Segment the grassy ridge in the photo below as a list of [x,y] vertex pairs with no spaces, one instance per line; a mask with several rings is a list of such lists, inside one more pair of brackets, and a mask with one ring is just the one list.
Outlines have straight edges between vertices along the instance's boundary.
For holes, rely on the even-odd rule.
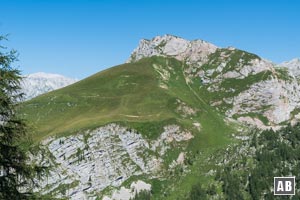
[[[165,181],[147,180],[155,183],[154,199],[183,199],[194,184],[200,181],[208,183],[210,179],[203,175],[213,168],[213,165],[203,161],[216,151],[222,149],[232,142],[229,138],[234,129],[226,124],[223,116],[218,114],[208,103],[207,96],[200,92],[198,83],[188,84],[185,78],[183,71],[185,64],[173,58],[152,57],[143,59],[138,62],[120,65],[101,72],[67,87],[43,95],[24,103],[21,111],[27,120],[36,127],[36,131],[33,135],[33,139],[37,142],[51,135],[59,136],[76,133],[81,130],[95,128],[111,122],[118,122],[136,130],[151,140],[155,138],[162,132],[164,126],[168,124],[178,124],[192,132],[194,137],[189,143],[186,150],[190,159],[193,163],[190,167],[190,173],[183,176],[171,174],[167,175]],[[176,111],[178,99],[198,112],[194,116],[185,117]],[[166,165],[177,159],[179,152],[183,150],[179,147],[175,147],[166,154],[164,159]],[[200,132],[193,123],[201,123],[201,128]],[[179,191],[175,193],[169,193],[163,196],[164,191]]]
[[155,72],[151,66],[155,59],[146,59],[140,62],[132,64],[126,64],[114,67],[94,75],[77,83],[59,90],[45,94],[25,103],[21,111],[30,122],[33,122],[37,129],[36,139],[40,139],[46,136],[55,134],[72,133],[81,129],[95,127],[113,121],[145,121],[162,120],[175,117],[173,112],[169,107],[169,103],[174,101],[174,97],[170,96],[164,89],[157,87],[158,83]]

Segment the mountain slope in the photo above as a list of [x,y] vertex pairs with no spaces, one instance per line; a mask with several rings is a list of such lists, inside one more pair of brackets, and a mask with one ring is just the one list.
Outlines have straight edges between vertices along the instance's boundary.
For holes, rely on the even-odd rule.
[[[95,195],[106,194],[101,191],[109,186],[118,186],[129,179],[133,180],[154,181],[144,174],[150,173],[152,177],[164,176],[177,170],[181,164],[176,164],[179,157],[185,155],[180,163],[189,157],[203,157],[199,161],[205,159],[216,150],[225,147],[230,141],[229,134],[233,131],[216,112],[200,96],[196,94],[186,81],[183,71],[185,64],[173,58],[153,57],[143,59],[137,62],[117,66],[101,72],[67,87],[40,96],[24,103],[22,112],[28,121],[33,123],[36,128],[36,133],[32,136],[36,142],[41,141],[46,146],[41,148],[48,154],[53,155],[55,159],[49,163],[56,167],[51,176],[60,178],[48,180],[48,186],[53,185],[50,194],[57,196],[57,191],[67,184],[71,184],[74,190],[73,199],[78,195]],[[186,191],[209,169],[205,168],[201,171],[197,170],[182,177],[171,176],[169,180],[157,180],[162,184],[155,194],[158,198],[164,193],[161,191],[172,185]],[[152,168],[152,161],[142,159],[147,152],[159,161],[159,171],[155,171],[135,170],[129,170],[135,165],[120,165],[115,160],[119,160],[117,152],[124,152],[124,163],[143,163],[139,165]],[[109,184],[100,178],[103,184],[98,185],[98,181],[94,181],[86,192],[82,184],[88,185],[88,181],[79,177],[86,177],[94,171],[108,170],[111,177]],[[94,137],[96,128],[105,126],[114,127],[118,124],[119,128],[108,129],[109,139],[103,142],[111,147],[107,150],[99,144],[95,146],[103,136]],[[109,157],[103,160],[98,160],[99,164],[93,165],[97,158],[97,152],[101,151],[108,152]],[[83,174],[73,177],[70,170],[77,166],[77,172],[83,165]],[[119,135],[124,135],[126,145],[120,149],[118,138],[111,140]],[[136,134],[133,138],[142,137],[134,142],[125,130],[132,130]],[[129,152],[131,142],[141,147],[133,150],[134,154]],[[95,155],[89,159],[80,159],[77,152],[82,152],[85,158]],[[100,135],[105,134],[107,129],[100,129]],[[114,185],[112,176],[119,180]],[[68,171],[66,175],[60,177],[63,171]],[[122,172],[113,173],[118,167]],[[109,161],[112,168],[104,164]],[[137,157],[132,155],[142,155],[142,158]],[[44,188],[45,194],[50,191]],[[95,139],[82,139],[86,137]],[[109,149],[115,149],[112,153]],[[66,160],[62,159],[65,154]],[[78,186],[78,181],[82,183]]]
[[299,109],[299,85],[296,79],[286,71],[275,67],[272,63],[260,58],[253,54],[240,50],[229,48],[224,49],[219,49],[214,53],[210,55],[207,62],[201,66],[199,71],[197,71],[195,76],[200,78],[203,85],[202,92],[207,93],[210,104],[228,116],[242,122],[243,121],[263,129],[271,127],[275,129],[279,128],[279,124],[286,122],[294,118],[293,112]]
[[[254,54],[233,48],[220,48],[201,40],[189,41],[170,35],[156,37],[150,40],[142,40],[139,46],[134,50],[127,63],[110,68],[64,88],[47,93],[22,104],[21,113],[36,130],[32,136],[42,155],[33,157],[34,162],[39,162],[51,166],[48,179],[41,182],[41,187],[34,189],[52,197],[69,197],[73,199],[87,199],[91,198],[110,199],[117,199],[121,196],[132,197],[138,183],[151,190],[153,199],[186,199],[193,186],[199,182],[206,188],[210,187],[221,160],[227,161],[221,156],[229,147],[240,144],[241,140],[248,140],[253,126],[263,129],[277,129],[292,121],[300,119],[298,80],[284,68],[278,67]],[[222,191],[221,185],[217,185],[216,191]]]
[[66,86],[74,83],[78,80],[65,77],[61,75],[55,74],[49,74],[41,72],[37,73],[31,74],[25,75],[23,80],[21,83],[22,92],[25,94],[25,100],[28,100],[33,98],[37,96]]
[[112,121],[116,122],[120,121],[139,122],[163,121],[182,117],[184,111],[176,110],[179,105],[184,104],[198,110],[206,110],[211,109],[199,97],[192,93],[185,80],[182,69],[183,64],[173,59],[167,59],[159,57],[152,57],[130,64],[126,64],[111,68],[74,84],[63,89],[51,92],[43,95],[24,104],[23,112],[29,117],[30,121],[35,121],[41,134],[38,136],[77,131],[86,128],[92,128]]
[[204,95],[207,103],[213,106],[228,117],[233,118],[237,120],[257,127],[261,129],[269,129],[267,128],[279,129],[281,125],[287,123],[291,120],[295,121],[299,121],[300,117],[298,114],[300,101],[299,84],[297,80],[289,71],[292,67],[294,74],[297,69],[297,59],[286,64],[290,66],[288,70],[284,68],[280,68],[269,61],[265,60],[254,54],[233,48],[219,48],[209,43],[200,40],[188,41],[178,37],[169,35],[155,37],[151,40],[141,40],[140,44],[132,53],[128,62],[134,62],[142,58],[157,55],[167,57],[173,57],[187,63],[187,67],[184,70],[184,75],[191,85],[195,85],[195,91]]

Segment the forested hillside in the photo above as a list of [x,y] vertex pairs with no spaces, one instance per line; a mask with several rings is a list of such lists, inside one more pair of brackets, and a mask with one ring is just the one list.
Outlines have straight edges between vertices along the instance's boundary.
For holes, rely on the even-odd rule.
[[228,150],[222,160],[219,164],[219,168],[215,174],[215,181],[205,188],[201,184],[195,185],[191,191],[188,199],[194,200],[199,199],[235,199],[251,199],[255,200],[266,199],[299,199],[299,187],[297,191],[297,185],[300,185],[300,180],[296,178],[296,195],[291,197],[287,196],[273,196],[273,177],[290,176],[300,177],[300,124],[293,126],[290,125],[276,132],[270,129],[270,130],[261,131],[257,130],[253,131],[251,138],[240,145],[236,145]]

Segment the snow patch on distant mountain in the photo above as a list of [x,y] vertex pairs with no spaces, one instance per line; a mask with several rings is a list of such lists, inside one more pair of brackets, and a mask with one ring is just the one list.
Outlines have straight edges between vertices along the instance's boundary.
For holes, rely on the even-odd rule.
[[300,75],[300,60],[299,58],[295,58],[295,59],[290,60],[292,61],[287,61],[280,64],[278,65],[281,66],[288,68],[288,69],[295,77],[299,77]]
[[51,74],[42,72],[38,72],[33,74],[25,75],[21,84],[22,91],[25,95],[25,100],[28,100],[33,98],[39,95],[55,90],[69,85],[78,81],[79,80],[70,78],[57,74]]

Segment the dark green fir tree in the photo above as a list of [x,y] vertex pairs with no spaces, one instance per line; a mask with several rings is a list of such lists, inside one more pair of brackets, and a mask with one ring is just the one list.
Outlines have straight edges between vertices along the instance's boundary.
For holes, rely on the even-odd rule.
[[27,137],[27,126],[17,113],[18,104],[22,98],[22,94],[20,91],[20,82],[21,80],[20,71],[12,66],[12,65],[17,59],[16,51],[12,50],[9,51],[1,45],[6,39],[6,37],[0,36],[0,199],[7,199],[11,200],[18,199],[35,199],[34,194],[30,190],[34,183],[34,178],[43,171],[41,167],[30,164],[29,159],[28,149],[21,145],[23,139]]

